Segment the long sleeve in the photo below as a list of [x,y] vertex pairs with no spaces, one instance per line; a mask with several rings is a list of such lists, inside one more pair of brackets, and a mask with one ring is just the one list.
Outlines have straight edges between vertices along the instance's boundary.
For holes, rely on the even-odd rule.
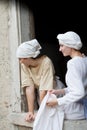
[[76,59],[70,60],[67,65],[66,81],[67,87],[66,93],[63,97],[56,99],[58,100],[58,104],[60,105],[64,105],[69,104],[75,102],[79,100],[85,95],[85,91],[82,76],[83,78],[83,72],[85,72],[85,67],[83,70],[82,65],[82,64],[78,59],[77,61],[77,57]]
[[46,90],[53,89],[54,85],[54,78],[55,72],[54,67],[51,60],[47,58],[46,62],[43,64],[43,68],[41,77],[40,82],[39,90]]

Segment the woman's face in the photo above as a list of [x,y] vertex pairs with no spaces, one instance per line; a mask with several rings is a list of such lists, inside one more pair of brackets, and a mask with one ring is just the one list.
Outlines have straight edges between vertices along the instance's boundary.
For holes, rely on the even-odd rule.
[[71,48],[64,45],[60,44],[59,51],[61,51],[64,56],[70,56],[71,55],[71,51],[72,49]]
[[28,67],[30,64],[29,60],[30,61],[29,59],[31,58],[19,58],[19,62],[22,64],[23,64]]

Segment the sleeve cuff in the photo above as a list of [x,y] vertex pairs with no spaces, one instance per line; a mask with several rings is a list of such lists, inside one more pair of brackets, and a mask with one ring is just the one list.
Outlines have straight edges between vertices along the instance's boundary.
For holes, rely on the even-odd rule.
[[64,105],[65,105],[65,101],[64,101],[63,97],[59,98],[57,100],[59,106]]
[[68,88],[64,88],[65,92],[65,94],[68,93]]

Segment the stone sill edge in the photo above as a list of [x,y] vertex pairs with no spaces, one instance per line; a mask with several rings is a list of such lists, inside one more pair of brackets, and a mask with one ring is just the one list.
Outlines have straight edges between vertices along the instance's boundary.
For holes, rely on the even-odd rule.
[[[9,113],[8,118],[11,124],[12,123],[14,125],[23,126],[31,128],[33,128],[33,122],[31,123],[25,121],[25,118],[27,113],[23,112],[25,113],[20,112],[22,113],[16,113],[14,112],[10,114]],[[67,124],[71,125],[70,124],[75,126],[76,124],[76,126],[79,125],[84,125],[82,126],[86,125],[87,127],[87,120],[72,120],[74,121],[70,120],[65,120],[64,123],[64,125],[69,125]]]
[[25,113],[19,112],[21,113],[12,112],[14,113],[10,113],[8,116],[8,119],[11,124],[15,125],[28,127],[32,128],[33,126],[33,121],[32,123],[25,121],[25,118],[27,113],[23,112]]

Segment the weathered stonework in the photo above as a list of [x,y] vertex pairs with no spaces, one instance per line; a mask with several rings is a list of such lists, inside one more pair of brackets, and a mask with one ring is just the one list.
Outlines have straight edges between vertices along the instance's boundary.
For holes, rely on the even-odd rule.
[[[21,6],[21,9],[19,3],[16,3],[16,0],[4,0],[0,1],[0,130],[18,130],[18,128],[10,123],[8,119],[8,115],[13,112],[21,112],[21,103],[22,103],[21,99],[20,78],[20,66],[17,58],[16,57],[16,52],[18,45],[22,42],[26,40],[28,40],[34,37],[34,26],[32,14],[31,10],[30,13],[28,9],[28,8]],[[32,30],[32,34],[31,32]],[[22,110],[23,112],[23,109]]]
[[9,52],[8,37],[8,17],[9,19],[8,10],[8,0],[7,2],[5,1],[1,2],[3,1],[0,1],[0,130],[9,130],[10,128],[7,117],[6,117],[9,111],[10,99],[10,95],[12,93],[8,90],[11,90],[11,86],[10,79],[11,75],[10,74],[11,70],[10,69],[10,56]]

